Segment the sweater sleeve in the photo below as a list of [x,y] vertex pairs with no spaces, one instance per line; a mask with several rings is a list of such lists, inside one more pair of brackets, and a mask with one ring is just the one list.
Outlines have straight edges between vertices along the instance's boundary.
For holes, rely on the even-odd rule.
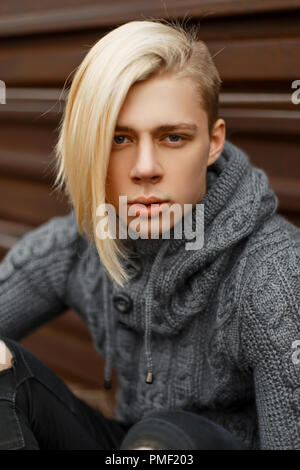
[[260,449],[295,449],[300,450],[300,250],[290,246],[289,248],[283,247],[276,253],[265,257],[254,270],[249,277],[242,301],[241,322],[241,347],[244,366],[252,374],[255,388],[255,397],[259,428]]
[[72,211],[68,216],[54,217],[47,222],[28,232],[10,249],[0,264],[0,335],[19,340],[56,316],[63,312],[67,308],[64,302],[67,279],[72,263],[76,249],[76,242],[78,235],[74,221]]

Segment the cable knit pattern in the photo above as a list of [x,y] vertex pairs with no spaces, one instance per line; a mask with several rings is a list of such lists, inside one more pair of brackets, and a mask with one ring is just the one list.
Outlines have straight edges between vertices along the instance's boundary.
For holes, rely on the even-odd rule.
[[[262,448],[282,449],[291,448],[300,450],[300,364],[293,361],[293,343],[300,340],[300,270],[299,255],[289,248],[291,241],[290,237],[285,232],[281,238],[280,246],[267,253],[260,252],[260,259],[249,276],[248,287],[241,303],[241,309],[243,317],[243,325],[241,330],[242,346],[242,362],[252,371],[256,391],[261,397],[257,404]],[[300,363],[300,353],[298,357]]]
[[59,314],[67,308],[65,303],[67,278],[72,265],[78,239],[78,231],[75,226],[68,223],[69,217],[56,217],[37,228],[25,234],[10,250],[0,265],[0,331],[9,337],[20,339]]
[[[295,361],[295,341],[300,339],[300,229],[277,213],[278,201],[264,171],[253,166],[247,154],[226,140],[222,156],[207,170],[207,193],[201,202],[204,206],[204,246],[197,250],[185,250],[186,237],[176,239],[171,229],[171,239],[123,240],[130,249],[130,258],[123,262],[131,277],[123,289],[111,280],[100,261],[96,248],[79,235],[74,212],[64,217],[57,217],[27,234],[12,248],[0,265],[1,335],[19,339],[68,308],[74,309],[86,322],[96,349],[105,359],[105,388],[111,387],[111,368],[115,368],[118,378],[116,419],[132,424],[155,410],[182,409],[200,413],[223,426],[244,442],[249,449],[300,449],[300,362]],[[199,220],[195,207],[192,212],[192,229],[197,230]]]

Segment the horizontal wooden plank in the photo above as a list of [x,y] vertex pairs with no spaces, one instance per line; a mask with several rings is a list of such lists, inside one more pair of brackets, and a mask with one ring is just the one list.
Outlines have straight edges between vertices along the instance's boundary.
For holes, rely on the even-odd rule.
[[44,147],[39,147],[39,152],[41,148],[48,151],[53,147],[57,133],[57,127],[65,106],[67,92],[63,88],[15,87],[8,87],[6,91],[6,103],[0,106],[1,142],[3,147],[5,142],[11,142],[11,132],[22,132],[22,127],[24,127],[24,132],[20,139],[25,140],[27,144],[26,136],[28,136],[34,141],[30,144],[34,150],[37,146],[32,134],[38,132],[43,135],[42,142],[36,142],[40,145],[44,145]]
[[236,122],[235,132],[230,128],[228,139],[247,153],[253,166],[257,167],[264,170],[269,179],[270,184],[273,188],[279,199],[279,209],[280,213],[291,212],[300,216],[300,164],[299,141],[299,134],[289,136],[281,134],[274,125],[272,133],[268,134],[263,132],[259,129],[259,121],[251,128],[247,128],[241,123]]
[[300,165],[299,142],[297,136],[293,139],[272,134],[270,135],[243,132],[231,134],[230,138],[231,142],[235,144],[247,153],[253,165],[263,169],[267,174],[268,176],[281,177],[286,183],[291,178],[298,178],[300,183]]
[[[0,222],[0,246],[4,251],[8,250],[27,232],[33,228],[32,226],[18,223],[1,219]],[[0,258],[1,261],[1,255]]]
[[[37,153],[40,155],[47,152],[48,157],[53,157],[52,150],[56,142],[57,137],[56,128],[58,124],[65,104],[65,100],[48,102],[42,100],[28,101],[15,99],[10,101],[0,111],[0,121],[2,121],[0,132],[1,139],[0,144],[2,149],[9,148],[17,131],[20,138],[14,145],[27,146],[29,151]],[[259,130],[263,129],[267,132],[277,125],[276,131],[284,132],[299,133],[300,105],[293,104],[291,100],[292,93],[279,93],[275,94],[261,93],[227,93],[223,92],[220,96],[220,118],[229,119],[232,127],[253,127],[259,119],[260,125],[255,127]],[[55,105],[57,109],[54,112]]]
[[1,3],[0,12],[0,31],[2,37],[51,32],[101,27],[147,17],[168,17],[169,19],[183,17],[188,13],[189,17],[200,17],[210,15],[217,17],[232,15],[247,15],[255,13],[296,10],[300,8],[299,0],[267,0],[263,2],[256,0],[249,1],[245,0],[204,0],[200,2],[196,0],[165,0],[162,5],[160,0],[149,2],[145,0],[129,0],[125,2],[121,0],[102,0],[100,4],[96,0],[83,3],[77,1],[52,2],[40,7],[31,2],[21,2],[10,7],[7,0]]
[[[57,35],[46,37],[41,37],[38,42],[30,36],[17,43],[6,40],[0,46],[1,79],[12,86],[62,86],[66,79],[72,75],[92,46],[101,38],[105,31],[94,32],[90,31],[82,35],[72,33],[68,35]],[[232,82],[271,81],[282,80],[291,81],[297,79],[300,75],[300,39],[299,34],[291,37],[266,37],[215,39],[217,37],[205,40],[213,56],[216,65],[224,82]]]
[[58,193],[51,193],[51,188],[44,184],[39,182],[33,182],[29,180],[20,180],[13,178],[5,178],[0,175],[0,219],[4,219],[10,221],[14,221],[33,226],[37,226],[51,218],[57,215],[66,215],[70,209],[66,201],[62,196],[58,197]]
[[[0,107],[0,119],[7,111],[23,113],[24,112],[36,114],[35,120],[31,122],[37,123],[40,114],[41,119],[50,112],[55,112],[55,114],[62,114],[68,94],[68,90],[63,88],[47,87],[43,88],[35,87],[13,87],[11,86],[7,88],[6,96],[7,100],[5,106]],[[228,107],[241,106],[250,107],[266,107],[288,109],[295,109],[295,104],[293,104],[291,97],[295,90],[290,83],[285,92],[275,92],[266,88],[262,91],[254,90],[251,92],[234,90],[228,91],[223,88],[219,95],[219,101],[221,106]]]
[[[54,171],[53,164],[54,160],[53,156],[47,155],[47,152],[38,154],[36,150],[31,152],[30,149],[26,148],[25,143],[23,148],[18,148],[19,146],[17,141],[12,141],[10,144],[11,148],[4,148],[0,145],[0,171],[2,176],[12,176],[24,178],[28,178],[32,180],[43,181],[46,183],[51,183],[54,179]],[[42,140],[39,135],[38,130],[36,133],[36,143],[42,143]],[[30,144],[29,136],[29,132],[26,135],[26,139]],[[50,130],[48,133],[50,138],[51,133]],[[0,139],[2,133],[0,129]]]
[[[299,9],[291,11],[280,11],[282,12],[271,11],[267,14],[256,14],[250,15],[244,14],[238,17],[234,16],[229,16],[217,17],[213,14],[190,20],[189,24],[200,24],[200,29],[199,38],[207,42],[218,40],[232,40],[247,39],[270,38],[276,38],[278,39],[292,37],[299,37],[300,13]],[[248,4],[252,5],[253,1]]]
[[5,41],[1,44],[0,51],[1,79],[12,86],[23,86],[34,85],[38,87],[45,86],[61,86],[72,72],[77,67],[93,44],[95,36],[99,38],[102,36],[94,33],[93,35],[85,34],[83,38],[76,35],[71,35],[60,37],[43,37],[36,41],[36,39],[30,37],[22,39],[22,42],[12,43]]
[[294,37],[292,38],[261,38],[255,39],[212,41],[208,43],[211,54],[223,80],[228,81],[245,81],[258,80],[262,81],[273,80],[288,80],[292,81],[296,79],[300,76],[300,37]]
[[247,91],[237,92],[224,91],[219,94],[219,102],[221,108],[236,108],[255,109],[270,110],[274,109],[283,110],[291,110],[295,111],[300,110],[292,101],[292,93],[296,90],[291,85],[287,88],[287,92],[270,92],[266,86],[264,92],[254,91],[251,92]]
[[284,217],[296,226],[300,228],[300,214],[298,213],[283,210],[281,213]]
[[291,210],[296,211],[300,213],[300,178],[295,178],[269,177],[270,184],[278,196],[280,205],[279,208],[281,210]]
[[[48,88],[44,89],[32,87],[26,88],[11,87],[7,91],[7,102],[4,106],[0,107],[0,120],[3,121],[2,127],[4,127],[5,132],[9,132],[9,125],[15,124],[20,121],[27,124],[28,132],[33,126],[33,131],[39,126],[45,126],[45,136],[47,136],[47,130],[55,128],[49,124],[46,117],[50,114],[57,124],[62,113],[66,102],[67,92],[59,88]],[[267,87],[263,92],[240,92],[222,91],[219,98],[220,108],[229,117],[245,117],[254,115],[254,117],[272,117],[275,119],[289,118],[294,119],[299,119],[300,107],[292,102],[292,94],[295,90],[289,83],[287,87],[287,91],[284,93],[268,91]],[[49,136],[45,146],[48,147],[55,141],[49,141]],[[280,113],[280,111],[294,111],[291,113]],[[10,134],[7,140],[11,139]],[[8,123],[6,128],[4,123]]]
[[295,135],[300,136],[300,107],[295,106],[295,110],[256,109],[252,109],[242,108],[244,109],[228,108],[222,107],[220,110],[219,115],[226,120],[228,126],[233,133],[236,130],[241,131],[254,132],[258,134],[264,133],[277,134]]
[[4,122],[0,127],[0,173],[2,177],[11,175],[17,177],[33,179],[50,184],[55,180],[55,156],[52,150],[56,142],[56,135],[53,131],[53,126],[38,125],[27,121],[23,123],[14,123]]

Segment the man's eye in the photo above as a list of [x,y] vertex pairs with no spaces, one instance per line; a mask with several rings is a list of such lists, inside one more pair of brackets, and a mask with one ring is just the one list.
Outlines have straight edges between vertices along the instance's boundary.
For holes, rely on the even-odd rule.
[[[176,134],[169,134],[163,137],[166,138],[171,138],[170,141],[170,142],[175,143],[179,143],[182,141],[186,140],[186,138],[187,137]],[[114,142],[116,145],[120,145],[125,143],[124,139],[128,139],[128,136],[124,135],[115,135],[114,138]]]
[[[121,144],[125,142],[121,140],[127,137],[123,135],[117,135],[115,136],[114,137],[114,143],[119,144]],[[116,143],[116,139],[118,140]]]
[[172,137],[171,142],[178,143],[176,142],[180,142],[180,140],[175,140],[173,139],[175,136],[175,139],[178,138],[182,140],[184,140],[184,137],[177,134],[169,134],[165,137]]

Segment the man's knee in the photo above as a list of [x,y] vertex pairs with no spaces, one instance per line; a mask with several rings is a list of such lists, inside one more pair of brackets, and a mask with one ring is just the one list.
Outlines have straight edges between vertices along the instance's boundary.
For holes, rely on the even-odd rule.
[[137,447],[130,450],[156,450],[155,448],[149,447],[143,446],[145,447],[140,446],[142,447]]
[[[159,437],[151,435],[151,430],[144,430],[146,429],[140,430],[140,426],[136,427],[135,425],[135,429],[131,429],[128,431],[121,444],[120,450],[166,450],[164,442],[163,444]],[[149,431],[150,431],[150,435],[149,436]]]
[[0,371],[7,369],[11,367],[12,367],[12,360],[13,356],[11,352],[8,348],[3,340],[0,340]]

